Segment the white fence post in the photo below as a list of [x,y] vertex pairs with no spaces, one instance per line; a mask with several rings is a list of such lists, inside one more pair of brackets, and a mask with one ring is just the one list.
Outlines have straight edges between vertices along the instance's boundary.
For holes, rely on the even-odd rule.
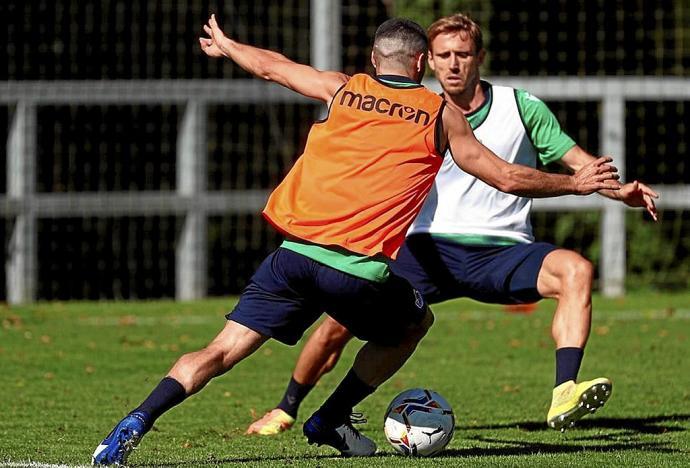
[[[333,70],[338,71],[342,70],[341,23],[341,0],[311,0],[310,11],[310,45],[311,65],[320,70]],[[326,106],[320,106],[316,112],[316,119],[324,119],[328,110]]]
[[14,219],[9,243],[6,270],[7,301],[10,305],[35,301],[37,278],[37,235],[36,216],[30,202],[35,194],[36,176],[36,106],[30,102],[22,101],[17,104],[12,117],[7,146],[7,199],[19,202],[21,207],[19,212]]
[[176,247],[176,299],[181,300],[192,300],[205,297],[207,292],[207,227],[208,223],[206,210],[202,202],[207,186],[207,138],[206,125],[207,113],[206,106],[196,101],[189,101],[185,107],[177,142],[177,195],[185,197],[189,197],[192,201],[185,213],[181,232]]
[[[606,203],[602,214],[601,229],[601,250],[600,273],[601,290],[604,295],[610,297],[624,296],[625,290],[626,244],[625,205],[618,202]],[[603,97],[600,126],[601,142],[601,154],[612,156],[621,177],[621,181],[625,181],[625,99],[620,95]]]
[[311,0],[310,13],[310,26],[311,30],[310,39],[311,65],[320,70],[341,70],[341,59],[342,50],[341,43],[341,0]]

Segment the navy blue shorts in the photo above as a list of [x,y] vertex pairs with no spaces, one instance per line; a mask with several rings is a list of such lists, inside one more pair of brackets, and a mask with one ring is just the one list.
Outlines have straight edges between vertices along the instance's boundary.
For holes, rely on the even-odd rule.
[[243,292],[234,310],[225,317],[237,322],[263,335],[271,337],[286,344],[294,345],[322,313],[326,312],[358,338],[387,346],[397,345],[410,325],[421,321],[427,311],[427,306],[421,294],[404,279],[392,274],[385,282],[375,282],[355,277],[317,262],[305,256],[288,249],[279,248],[264,260]]
[[543,299],[537,289],[537,280],[544,258],[558,247],[550,244],[541,242],[508,246],[465,246],[452,241],[435,238],[427,234],[415,234],[408,237],[391,267],[394,273],[405,278],[417,289],[421,292],[429,303],[436,303],[459,297],[467,297],[488,303],[510,304],[531,303]]

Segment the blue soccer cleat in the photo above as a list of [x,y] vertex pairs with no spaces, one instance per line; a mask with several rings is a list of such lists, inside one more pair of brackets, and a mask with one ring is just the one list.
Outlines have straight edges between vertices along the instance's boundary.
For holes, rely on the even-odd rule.
[[136,447],[142,437],[148,430],[145,415],[138,413],[131,413],[122,419],[118,424],[100,444],[93,453],[92,460],[92,465],[125,465],[130,452]]
[[352,422],[365,422],[365,420],[349,420],[345,423],[338,426],[328,425],[318,414],[314,414],[304,423],[303,432],[310,444],[324,445],[328,445],[340,451],[341,455],[348,457],[372,456],[376,451],[376,444],[370,439],[363,435],[352,426]]

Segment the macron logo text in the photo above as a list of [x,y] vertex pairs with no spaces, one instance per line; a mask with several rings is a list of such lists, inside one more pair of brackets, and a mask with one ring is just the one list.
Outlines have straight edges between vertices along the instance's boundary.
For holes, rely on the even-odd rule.
[[344,91],[342,95],[339,104],[360,110],[370,112],[374,111],[381,114],[387,114],[390,116],[395,116],[408,121],[414,121],[415,124],[428,125],[430,118],[430,114],[423,110],[393,102],[385,98],[378,98],[372,95],[363,95],[349,91]]

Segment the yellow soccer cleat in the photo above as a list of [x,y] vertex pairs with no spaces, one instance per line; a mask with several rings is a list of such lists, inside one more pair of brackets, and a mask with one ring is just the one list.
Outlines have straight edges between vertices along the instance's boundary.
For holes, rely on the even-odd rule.
[[295,419],[281,409],[276,408],[267,413],[261,418],[250,425],[245,434],[275,435],[283,432],[291,428],[295,422]]
[[612,382],[606,378],[597,378],[593,380],[576,383],[571,380],[563,383],[554,389],[551,406],[547,415],[547,425],[554,429],[563,431],[567,428],[572,426],[580,419],[586,415],[594,412],[605,404],[612,392]]

